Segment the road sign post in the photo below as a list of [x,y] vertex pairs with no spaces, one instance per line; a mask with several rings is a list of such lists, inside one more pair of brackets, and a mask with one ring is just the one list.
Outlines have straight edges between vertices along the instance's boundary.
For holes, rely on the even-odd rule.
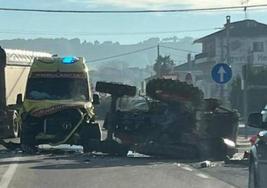
[[220,84],[220,97],[223,102],[224,100],[224,84],[225,84],[231,80],[232,76],[232,71],[231,67],[227,64],[223,63],[218,63],[220,64],[216,64],[212,69],[211,74],[212,78],[216,83]]
[[216,83],[221,84],[225,84],[231,80],[232,76],[232,71],[231,67],[227,64],[223,63],[218,63],[220,64],[216,64],[212,69],[211,74],[212,78]]

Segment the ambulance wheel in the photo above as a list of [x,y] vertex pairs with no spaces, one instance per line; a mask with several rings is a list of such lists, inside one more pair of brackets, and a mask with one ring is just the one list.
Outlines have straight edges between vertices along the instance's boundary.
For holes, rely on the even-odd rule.
[[31,154],[36,153],[38,148],[37,149],[37,144],[35,138],[35,131],[29,127],[28,128],[27,124],[23,123],[22,126],[20,140],[21,144],[21,148],[23,152]]
[[94,123],[88,126],[84,126],[81,130],[80,134],[81,140],[81,144],[83,147],[83,152],[86,153],[99,150],[98,149],[98,146],[101,140],[101,133],[100,128],[98,123]]

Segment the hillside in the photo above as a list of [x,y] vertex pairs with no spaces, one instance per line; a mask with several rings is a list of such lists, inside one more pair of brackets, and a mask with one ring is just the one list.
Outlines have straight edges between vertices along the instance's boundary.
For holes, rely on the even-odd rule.
[[[69,55],[81,56],[85,57],[92,71],[94,81],[97,80],[120,81],[126,83],[136,85],[147,76],[154,74],[152,68],[151,68],[154,63],[157,56],[157,50],[156,45],[159,44],[163,46],[179,49],[181,50],[176,50],[160,47],[160,55],[170,55],[176,64],[185,63],[188,52],[182,50],[183,49],[199,52],[201,47],[198,45],[193,45],[193,38],[188,37],[180,39],[176,37],[171,38],[166,38],[161,40],[158,38],[151,38],[142,42],[134,44],[126,45],[116,42],[108,41],[101,43],[97,41],[93,43],[84,41],[80,41],[80,39],[76,38],[69,40],[64,38],[52,39],[41,38],[24,40],[26,39],[0,40],[0,45],[5,48],[32,50],[44,51],[62,56]],[[136,51],[137,50],[141,50],[140,52],[114,58],[107,59],[103,61],[92,61],[94,60],[131,52]],[[142,50],[154,46],[154,49]]]
[[[80,41],[80,39],[76,38],[68,40],[64,38],[52,39],[47,39],[43,38],[24,40],[26,39],[0,40],[0,45],[5,48],[10,48],[23,49],[45,51],[60,55],[71,55],[82,56],[86,57],[87,60],[90,64],[90,60],[98,59],[119,54],[126,53],[137,50],[157,45],[159,43],[165,46],[170,47],[181,49],[185,49],[195,51],[200,51],[200,45],[193,45],[193,38],[187,37],[182,39],[178,39],[175,37],[167,39],[151,38],[145,41],[135,44],[127,45],[123,45],[117,42],[108,41],[101,43],[97,41],[93,43],[84,41]],[[153,64],[157,54],[156,48],[141,52],[126,56],[106,60],[105,62],[117,60],[120,61],[125,61],[129,66],[133,66],[144,67]],[[162,54],[170,55],[176,62],[178,64],[182,62],[186,59],[187,52],[181,51],[177,51],[169,49],[161,48],[160,50]],[[97,67],[102,62],[91,63],[93,67]]]

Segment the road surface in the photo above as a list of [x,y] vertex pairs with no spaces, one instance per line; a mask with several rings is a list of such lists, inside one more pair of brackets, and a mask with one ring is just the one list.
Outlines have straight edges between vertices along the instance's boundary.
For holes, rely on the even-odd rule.
[[[65,146],[54,148],[43,149],[41,153],[37,155],[27,155],[23,154],[19,151],[8,151],[0,146],[0,188],[75,188],[73,187],[86,188],[125,188],[129,187],[134,188],[169,188],[226,188],[246,188],[248,177],[248,167],[243,165],[226,165],[222,162],[215,163],[216,165],[212,167],[204,168],[200,169],[198,163],[183,162],[175,160],[168,160],[139,157],[130,158],[128,157],[117,157],[98,154],[96,155],[83,154],[80,147],[73,147]],[[247,140],[243,137],[239,137],[239,146],[241,153],[249,148]],[[18,139],[12,139],[13,142],[18,142]]]
[[[221,171],[218,171],[213,168],[200,170],[192,167],[190,163],[184,163],[173,160],[169,160],[146,158],[143,157],[139,158],[115,157],[102,155],[92,155],[80,153],[79,148],[73,148],[68,151],[64,150],[58,150],[45,149],[41,154],[35,155],[25,155],[19,152],[9,152],[5,150],[0,150],[0,188],[7,188],[71,188],[77,187],[82,188],[121,188],[129,187],[134,188],[160,188],[164,187],[189,188],[226,188],[243,187],[227,180],[227,170],[232,171],[232,168],[225,169],[224,174],[220,175]],[[238,182],[245,180],[245,175],[240,174]]]

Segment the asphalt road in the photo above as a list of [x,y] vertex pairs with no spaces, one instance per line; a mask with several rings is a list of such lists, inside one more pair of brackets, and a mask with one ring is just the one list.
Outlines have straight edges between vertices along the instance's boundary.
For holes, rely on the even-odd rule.
[[[37,155],[27,155],[23,154],[19,151],[8,151],[0,146],[0,188],[73,188],[77,187],[81,188],[85,187],[96,188],[125,188],[129,187],[134,188],[160,188],[164,187],[179,188],[247,188],[248,172],[248,167],[243,165],[234,165],[230,164],[226,165],[222,162],[216,162],[214,166],[206,168],[199,168],[198,163],[183,162],[174,160],[146,158],[141,156],[132,158],[126,157],[117,157],[100,154],[95,155],[83,154],[80,147],[75,147],[63,146],[55,148],[44,148],[41,153]],[[245,145],[247,149],[245,138],[239,138],[240,145]],[[19,141],[13,139],[12,141]]]
[[[206,168],[200,168],[198,163],[183,162],[175,160],[168,160],[148,158],[140,156],[132,158],[126,157],[117,157],[100,154],[95,155],[83,154],[80,147],[75,147],[63,146],[55,148],[43,149],[41,153],[37,155],[27,155],[23,154],[19,151],[8,151],[0,146],[0,188],[73,188],[77,187],[81,188],[85,187],[96,188],[144,188],[169,188],[246,188],[248,180],[248,167],[243,165],[234,165],[230,164],[226,165],[221,162],[216,162],[214,166]],[[249,148],[246,138],[239,137],[239,147],[242,152]],[[19,140],[12,139],[12,141],[18,142]]]
[[[219,166],[210,168],[200,169],[194,168],[194,164],[190,163],[181,162],[174,160],[168,160],[139,157],[132,158],[107,156],[102,154],[95,155],[83,154],[80,147],[74,147],[64,146],[59,149],[44,149],[41,154],[35,155],[25,155],[17,151],[11,152],[0,148],[0,188],[7,188],[73,188],[77,187],[82,188],[121,188],[129,187],[134,188],[169,188],[223,188],[246,187],[246,182],[247,172],[246,168]],[[233,181],[229,181],[232,176]]]

